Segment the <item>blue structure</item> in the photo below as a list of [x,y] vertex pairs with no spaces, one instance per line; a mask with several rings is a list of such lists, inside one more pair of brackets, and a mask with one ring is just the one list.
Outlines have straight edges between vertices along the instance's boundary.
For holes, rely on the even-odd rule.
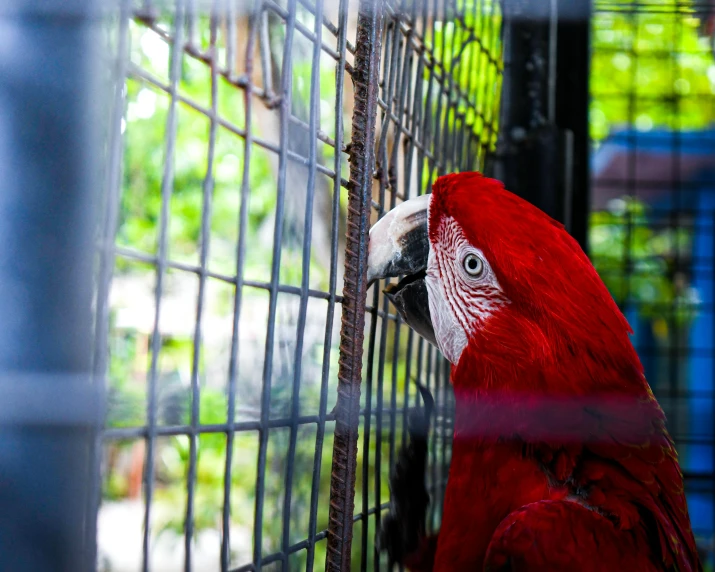
[[[715,130],[692,132],[653,131],[645,133],[627,129],[610,136],[592,157],[593,194],[592,209],[604,209],[610,199],[634,193],[651,207],[653,222],[675,220],[673,213],[691,213],[692,235],[692,257],[689,270],[690,285],[696,289],[701,303],[697,316],[689,327],[687,351],[678,353],[678,366],[687,372],[687,396],[679,401],[678,415],[687,416],[687,422],[677,424],[682,434],[686,427],[687,435],[678,444],[681,455],[681,465],[686,477],[686,489],[693,528],[698,536],[709,540],[714,533],[713,488],[715,481],[715,403],[713,399],[715,388],[715,247]],[[635,309],[627,309],[626,314],[635,331],[634,343],[639,352],[646,347],[655,348],[655,342],[650,322],[639,317]],[[654,351],[641,355],[649,379],[655,379],[657,365]]]

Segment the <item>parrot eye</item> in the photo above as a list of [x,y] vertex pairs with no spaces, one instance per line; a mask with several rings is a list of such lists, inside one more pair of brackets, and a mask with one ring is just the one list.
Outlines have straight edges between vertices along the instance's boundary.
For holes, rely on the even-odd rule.
[[475,254],[469,254],[465,256],[463,263],[465,271],[472,277],[477,277],[483,274],[484,270],[484,263],[482,259]]

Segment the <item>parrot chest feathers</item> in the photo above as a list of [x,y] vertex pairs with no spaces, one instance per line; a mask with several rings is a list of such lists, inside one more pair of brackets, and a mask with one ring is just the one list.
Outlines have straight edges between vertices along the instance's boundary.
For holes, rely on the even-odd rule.
[[[697,570],[697,551],[690,526],[681,475],[673,445],[664,427],[663,415],[654,399],[640,399],[620,413],[618,407],[602,409],[582,406],[580,417],[574,412],[546,417],[546,413],[538,408],[530,413],[528,408],[513,408],[503,416],[510,419],[511,431],[497,417],[495,406],[489,411],[482,409],[467,422],[465,412],[458,409],[458,422],[442,529],[461,542],[474,547],[473,558],[464,562],[482,562],[488,543],[474,543],[475,538],[491,538],[499,524],[509,515],[531,504],[546,501],[572,502],[598,514],[609,522],[613,530],[633,538],[647,553],[644,557],[664,564],[666,569]],[[496,428],[491,435],[477,420],[488,418]],[[538,428],[529,429],[536,420],[541,420]]]

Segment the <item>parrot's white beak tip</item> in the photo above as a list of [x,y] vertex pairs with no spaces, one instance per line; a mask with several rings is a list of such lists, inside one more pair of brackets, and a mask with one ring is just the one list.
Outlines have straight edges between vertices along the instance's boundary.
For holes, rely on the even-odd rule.
[[425,194],[402,203],[389,212],[371,228],[368,250],[368,262],[367,279],[368,285],[379,279],[415,273],[425,267],[429,245],[427,237],[427,223],[431,194]]

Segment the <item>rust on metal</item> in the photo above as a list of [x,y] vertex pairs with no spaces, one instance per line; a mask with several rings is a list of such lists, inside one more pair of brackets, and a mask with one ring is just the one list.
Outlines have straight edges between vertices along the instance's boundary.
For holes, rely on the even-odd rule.
[[382,0],[361,0],[359,6],[355,60],[353,78],[355,93],[350,150],[350,175],[342,316],[337,398],[331,482],[326,567],[329,572],[350,571],[358,440],[359,413],[367,284],[368,233],[372,191],[372,177],[375,161],[375,129],[378,109],[379,65],[383,19]]

